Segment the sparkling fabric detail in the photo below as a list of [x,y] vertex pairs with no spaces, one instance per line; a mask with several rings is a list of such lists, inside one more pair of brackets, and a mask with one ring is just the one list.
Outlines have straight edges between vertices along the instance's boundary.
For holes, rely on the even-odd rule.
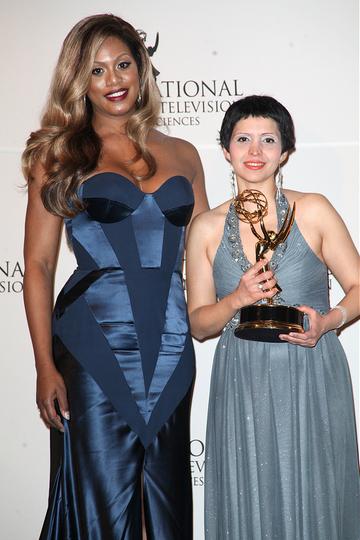
[[251,266],[250,262],[247,259],[243,250],[239,232],[238,219],[233,203],[231,203],[229,209],[226,219],[225,226],[226,232],[226,236],[230,249],[232,257],[236,263],[239,263],[243,272],[247,271]]
[[[233,203],[231,203],[229,209],[226,219],[225,226],[225,234],[232,257],[235,262],[239,264],[244,273],[252,266],[245,254],[241,240],[239,229],[239,220]],[[285,196],[282,193],[276,200],[276,205],[278,226],[279,231],[284,222],[289,205]],[[280,262],[284,256],[287,246],[287,240],[279,244],[274,251],[269,264],[270,268],[273,272],[277,269]],[[236,328],[239,323],[239,314],[237,313],[225,326],[223,331]],[[278,294],[274,296],[274,301],[279,304],[284,304],[283,300]],[[259,303],[266,303],[266,299],[262,299]]]
[[[305,347],[284,343],[266,343],[237,339],[232,331],[224,331],[219,339],[213,363],[208,415],[205,466],[205,540],[245,539],[294,540],[358,540],[360,528],[360,489],[352,392],[345,356],[335,332],[328,332],[322,336],[315,347]],[[310,305],[324,314],[329,308],[327,268],[308,245],[295,220],[287,239],[285,256],[277,260],[276,276],[282,288],[281,295],[287,305]],[[222,299],[235,290],[247,266],[246,259],[242,269],[240,249],[234,261],[227,223],[214,260],[213,273],[217,298]],[[235,322],[234,318],[229,324],[229,329]]]
[[[238,219],[234,205],[231,203],[227,214],[225,227],[227,232],[226,236],[231,250],[231,254],[234,260],[239,263],[244,273],[252,266],[245,254],[243,248],[239,231]],[[278,225],[278,229],[279,231],[284,222],[289,205],[287,200],[283,193],[276,199],[276,206]],[[276,247],[269,264],[271,270],[275,271],[284,256],[287,246],[287,239]]]

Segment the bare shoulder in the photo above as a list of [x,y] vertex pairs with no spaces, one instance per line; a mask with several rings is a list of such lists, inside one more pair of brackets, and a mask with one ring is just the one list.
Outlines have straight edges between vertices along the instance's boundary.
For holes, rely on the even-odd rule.
[[298,204],[308,204],[312,206],[320,204],[321,205],[326,204],[330,204],[327,198],[323,195],[319,193],[309,192],[302,192],[291,190],[286,189],[284,192],[290,203],[292,200]]
[[37,160],[35,164],[32,167],[30,172],[31,176],[29,180],[29,186],[34,185],[35,185],[39,188],[41,188],[46,181],[47,179],[47,175],[46,170],[44,164],[41,160]]
[[153,144],[155,144],[161,153],[166,152],[168,155],[169,153],[173,156],[176,156],[178,160],[183,160],[187,162],[195,162],[199,161],[199,155],[197,150],[193,144],[183,139],[167,135],[157,130],[153,130],[151,138]]
[[316,219],[317,220],[326,214],[332,213],[336,212],[329,200],[323,195],[319,193],[308,193],[291,190],[284,190],[284,193],[288,200],[290,205],[296,202],[296,212],[297,216],[307,219]]
[[180,138],[173,137],[169,137],[171,145],[178,151],[182,152],[187,158],[191,158],[191,157],[195,158],[198,157],[198,152],[194,145],[188,141]]
[[157,161],[160,168],[175,172],[186,177],[193,185],[196,180],[203,185],[203,169],[199,155],[195,147],[189,142],[185,140],[167,135],[156,130],[152,130],[149,142],[150,149]]
[[227,201],[216,207],[213,209],[203,212],[197,215],[192,222],[190,230],[190,234],[202,232],[207,236],[211,235],[216,236],[218,232],[222,230],[224,226],[225,220],[229,207],[231,201]]
[[168,143],[169,147],[178,158],[184,163],[189,164],[192,168],[195,176],[195,174],[201,166],[200,158],[199,154],[196,148],[193,144],[186,140],[174,137],[169,137]]
[[190,143],[190,142],[180,138],[168,135],[154,128],[151,133],[151,138],[154,143],[157,143],[167,147],[167,149],[172,149],[181,150],[185,152],[192,152],[197,153],[197,151],[193,144]]
[[35,159],[29,171],[30,179],[29,177],[30,182],[33,181],[42,185],[46,180],[47,176],[46,177],[45,159],[45,155],[44,158]]

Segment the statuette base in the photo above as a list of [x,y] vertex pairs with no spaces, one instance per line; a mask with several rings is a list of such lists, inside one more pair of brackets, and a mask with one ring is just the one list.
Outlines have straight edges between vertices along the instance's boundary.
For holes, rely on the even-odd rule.
[[292,306],[264,304],[255,304],[243,307],[239,312],[240,320],[239,325],[235,328],[234,333],[237,338],[254,341],[286,343],[278,338],[280,334],[287,334],[291,332],[304,332],[303,323],[304,317],[304,313]]

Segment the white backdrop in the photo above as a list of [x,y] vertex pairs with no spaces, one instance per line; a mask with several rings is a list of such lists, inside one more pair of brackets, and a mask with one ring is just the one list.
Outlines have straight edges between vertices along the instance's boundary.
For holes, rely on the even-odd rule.
[[[30,131],[37,128],[53,68],[65,34],[81,17],[106,11],[122,16],[147,33],[147,45],[153,45],[159,31],[159,45],[152,62],[160,72],[158,81],[164,99],[162,124],[174,135],[188,139],[197,146],[203,160],[210,203],[213,207],[230,196],[228,168],[217,145],[218,130],[227,105],[242,94],[265,93],[275,96],[287,106],[294,118],[297,134],[297,150],[285,168],[285,185],[294,189],[323,192],[337,208],[358,244],[358,214],[359,210],[357,104],[358,87],[357,38],[357,3],[353,0],[305,0],[296,3],[289,0],[246,2],[237,0],[211,4],[206,0],[174,2],[169,0],[124,2],[88,0],[53,2],[38,0],[27,2],[1,0],[0,38],[2,87],[0,145],[1,170],[0,253],[0,314],[1,320],[0,407],[0,424],[2,428],[0,486],[1,540],[32,540],[38,536],[46,506],[48,481],[48,433],[39,421],[35,403],[35,376],[30,342],[26,327],[21,295],[23,263],[22,256],[23,223],[26,199],[18,160]],[[197,380],[194,396],[192,423],[192,460],[195,512],[195,540],[203,540],[202,512],[203,494],[203,450],[208,390],[214,341],[197,345]],[[341,339],[347,353],[354,387],[354,396],[359,423],[359,323],[344,330]],[[63,242],[57,276],[57,291],[74,268],[74,260]],[[331,294],[333,305],[341,296],[341,291],[333,278]]]

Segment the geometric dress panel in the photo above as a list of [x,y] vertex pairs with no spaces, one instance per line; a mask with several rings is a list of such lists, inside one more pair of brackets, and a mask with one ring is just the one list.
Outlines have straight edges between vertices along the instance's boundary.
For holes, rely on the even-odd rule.
[[100,387],[114,407],[138,436],[146,448],[189,390],[194,376],[194,358],[185,305],[182,281],[182,266],[185,227],[190,219],[194,202],[192,189],[188,180],[182,176],[170,177],[155,193],[145,194],[121,174],[107,172],[94,175],[81,186],[80,194],[86,204],[86,209],[66,222],[68,236],[74,250],[78,266],[59,295],[54,311],[53,334]]
[[182,268],[185,228],[191,217],[194,201],[191,183],[182,176],[170,177],[155,193],[145,194],[122,175],[108,172],[94,175],[81,186],[79,193],[85,204],[85,209],[66,221],[67,234],[77,260],[77,267],[58,296],[53,313],[53,355],[55,364],[65,383],[71,419],[63,419],[64,433],[50,429],[51,451],[49,504],[39,540],[142,540],[142,520],[145,519],[148,540],[192,540],[192,493],[190,463],[190,431],[189,418],[195,366],[193,344],[190,336],[182,280]]

